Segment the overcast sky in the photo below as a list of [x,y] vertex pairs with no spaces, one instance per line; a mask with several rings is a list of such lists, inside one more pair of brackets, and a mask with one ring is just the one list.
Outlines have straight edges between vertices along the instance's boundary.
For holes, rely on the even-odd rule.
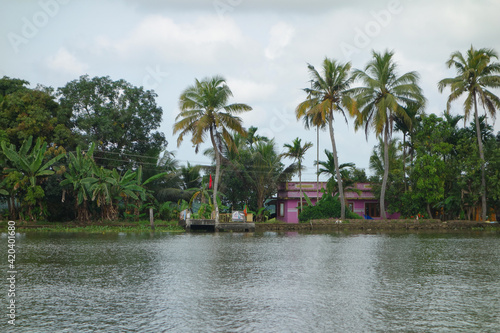
[[[388,1],[360,0],[349,1],[331,0],[165,0],[134,1],[130,0],[99,1],[59,0],[21,1],[1,0],[0,25],[1,29],[0,76],[26,79],[33,87],[39,84],[58,88],[86,73],[91,76],[110,76],[113,80],[124,79],[134,85],[152,89],[158,94],[157,103],[163,110],[163,121],[160,129],[169,141],[168,149],[174,151],[179,162],[210,164],[202,154],[196,155],[188,139],[178,148],[171,129],[178,111],[178,98],[181,92],[195,80],[218,74],[226,78],[234,97],[230,102],[248,103],[254,110],[242,116],[245,127],[257,126],[260,134],[275,138],[279,149],[297,137],[316,143],[315,130],[304,130],[302,122],[295,121],[294,108],[307,97],[301,89],[309,86],[307,62],[319,68],[324,57],[351,62],[353,67],[362,69],[370,59],[372,51],[394,50],[400,74],[416,70],[421,75],[421,85],[428,102],[426,112],[442,115],[449,90],[440,95],[436,83],[443,78],[455,76],[455,72],[444,65],[453,51],[465,52],[470,46],[492,48],[500,53],[500,0],[392,0]],[[355,132],[351,119],[347,125],[343,119],[337,118],[334,124],[340,163],[352,162],[368,171],[369,156],[377,141],[372,133],[367,140],[363,131]],[[315,180],[316,147],[306,155],[303,180]],[[328,132],[321,132],[319,160],[324,159],[323,149],[331,149]],[[458,103],[453,105],[452,114],[461,114],[462,106]],[[500,131],[500,122],[496,122],[495,131]]]

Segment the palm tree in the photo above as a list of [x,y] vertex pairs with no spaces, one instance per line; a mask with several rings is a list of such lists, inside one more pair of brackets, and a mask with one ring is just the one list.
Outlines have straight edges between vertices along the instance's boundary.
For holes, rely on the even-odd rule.
[[419,105],[422,109],[425,105],[425,98],[420,87],[418,85],[419,75],[415,72],[409,72],[399,76],[397,74],[397,65],[393,59],[394,53],[387,51],[380,53],[373,51],[373,58],[367,65],[364,71],[358,70],[354,70],[354,77],[362,82],[365,86],[352,89],[356,96],[356,101],[359,112],[355,125],[357,129],[364,125],[366,137],[370,129],[373,129],[378,137],[382,136],[384,141],[384,172],[381,191],[380,202],[381,218],[386,219],[385,204],[385,195],[389,171],[389,151],[388,146],[392,133],[394,121],[397,117],[410,124],[411,120],[405,109],[412,104]]
[[464,57],[461,52],[457,51],[451,54],[450,59],[445,63],[449,68],[454,67],[457,73],[457,77],[443,79],[438,84],[439,91],[442,92],[448,85],[451,89],[451,93],[448,98],[447,105],[448,113],[452,102],[465,95],[464,108],[465,122],[469,117],[473,108],[476,128],[477,140],[481,164],[482,220],[485,221],[487,212],[486,203],[485,159],[481,137],[480,124],[477,105],[479,101],[487,113],[494,118],[497,110],[500,109],[500,98],[491,92],[488,88],[500,88],[500,63],[496,62],[491,62],[493,58],[498,59],[498,55],[494,50],[484,48],[476,50],[471,46]]
[[[318,173],[328,175],[330,176],[327,182],[327,190],[334,194],[338,192],[338,183],[336,180],[336,172],[334,158],[332,152],[325,149],[324,151],[327,158],[327,161],[316,161],[316,165],[318,166]],[[349,191],[353,191],[358,192],[353,188],[354,184],[350,176],[351,171],[355,169],[355,163],[343,163],[339,165],[342,182],[345,192]]]
[[205,138],[208,132],[215,154],[216,171],[213,190],[213,203],[215,207],[215,223],[218,224],[219,220],[219,213],[217,199],[216,200],[220,172],[221,160],[221,150],[223,141],[225,141],[231,149],[236,149],[232,142],[232,137],[229,131],[231,130],[245,136],[246,132],[242,126],[242,119],[234,115],[253,109],[245,104],[234,104],[226,105],[232,94],[223,77],[219,76],[215,76],[211,78],[206,78],[200,81],[196,79],[195,84],[185,89],[182,93],[179,100],[180,112],[176,118],[176,122],[173,127],[173,134],[180,132],[177,141],[178,147],[181,143],[185,135],[191,133],[193,138],[191,140],[195,147],[196,152],[198,152],[199,145],[204,142]]
[[302,195],[302,184],[301,180],[302,162],[308,149],[309,149],[314,145],[310,142],[305,142],[303,146],[301,144],[301,139],[297,137],[297,138],[293,140],[292,144],[283,144],[287,151],[281,155],[296,160],[298,165],[298,169],[300,193],[300,209],[302,212],[303,206]]
[[354,110],[355,106],[353,101],[349,94],[349,89],[354,79],[350,76],[351,65],[349,62],[345,64],[326,58],[323,60],[322,75],[312,65],[308,64],[309,72],[312,78],[311,88],[305,88],[304,91],[308,93],[308,98],[297,106],[295,111],[297,119],[307,116],[312,116],[311,120],[315,126],[320,126],[323,124],[328,124],[337,177],[339,180],[339,196],[341,203],[341,219],[345,219],[345,207],[343,187],[338,164],[338,160],[333,125],[334,117],[333,112],[336,111],[343,115],[347,124],[347,118],[343,108],[350,110]]
[[[326,126],[326,123],[321,121],[321,114],[317,113],[318,114],[306,114],[302,116],[303,121],[305,129],[309,130],[311,126],[316,126],[316,161],[320,160],[319,159],[320,142],[319,137],[319,130],[325,130]],[[320,201],[319,200],[319,165],[316,163],[317,167],[316,174],[317,172],[316,187],[316,202]],[[307,97],[310,98],[311,94]],[[312,85],[313,80],[311,80]]]
[[400,144],[398,139],[391,139],[386,147],[381,138],[379,138],[379,144],[373,148],[372,153],[369,160],[369,168],[374,172],[374,176],[378,178],[378,179],[383,178],[385,171],[385,165],[386,163],[384,158],[385,154],[385,150],[388,146],[389,165],[390,173],[398,173],[398,169],[400,166],[403,167],[404,161],[399,153],[398,145]]
[[287,167],[281,162],[282,156],[277,151],[274,139],[267,141],[258,141],[250,150],[250,163],[246,167],[242,169],[243,175],[249,186],[255,193],[257,210],[258,214],[257,219],[261,219],[261,213],[263,209],[266,199],[275,194],[278,188],[278,184],[290,180],[292,175],[296,172],[296,165],[292,164]]
[[246,138],[246,142],[250,148],[253,144],[261,141],[268,142],[269,140],[267,137],[258,135],[256,133],[258,129],[257,127],[253,126],[251,126],[248,130],[248,134]]
[[[420,105],[411,103],[405,107],[405,114],[408,115],[410,121],[405,121],[405,117],[396,116],[394,120],[395,122],[394,130],[398,131],[403,133],[403,144],[402,142],[403,150],[403,180],[406,193],[407,187],[406,167],[407,159],[407,152],[412,145],[411,140],[415,131],[415,128],[420,120],[420,116],[423,114],[423,110]],[[407,137],[409,137],[411,141],[407,142]],[[410,163],[414,160],[410,157]],[[412,157],[412,155],[409,156]]]

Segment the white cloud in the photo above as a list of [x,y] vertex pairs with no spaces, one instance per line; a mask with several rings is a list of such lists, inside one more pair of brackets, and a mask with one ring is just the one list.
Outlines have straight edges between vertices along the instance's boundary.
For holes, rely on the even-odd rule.
[[283,54],[285,47],[289,44],[293,37],[295,29],[290,25],[283,22],[279,22],[271,27],[270,32],[269,31],[270,36],[268,45],[265,50],[265,54],[267,58],[273,60],[279,57]]
[[75,76],[83,75],[88,67],[88,65],[80,61],[64,47],[58,49],[55,55],[49,56],[46,63],[50,70],[66,75]]
[[142,20],[132,31],[129,35],[122,39],[117,41],[110,40],[102,36],[96,40],[96,47],[106,49],[114,49],[120,56],[133,58],[145,54],[155,54],[167,61],[210,63],[214,62],[219,54],[223,53],[228,48],[232,49],[240,47],[244,44],[239,28],[232,20],[226,19],[222,20],[214,16],[204,16],[188,22],[180,23],[171,18],[160,15],[151,15]]
[[228,85],[233,93],[235,101],[248,104],[265,101],[271,97],[276,91],[276,87],[272,84],[234,78],[234,79],[229,78],[227,81]]

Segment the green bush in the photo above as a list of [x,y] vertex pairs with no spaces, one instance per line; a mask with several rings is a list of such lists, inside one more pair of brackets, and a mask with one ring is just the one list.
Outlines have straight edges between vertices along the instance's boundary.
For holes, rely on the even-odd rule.
[[[320,219],[337,218],[341,216],[341,204],[337,196],[334,197],[326,193],[324,193],[321,198],[315,206],[309,206],[305,207],[299,215],[299,222],[306,222],[315,219]],[[352,212],[346,206],[346,219],[362,219],[359,215]]]

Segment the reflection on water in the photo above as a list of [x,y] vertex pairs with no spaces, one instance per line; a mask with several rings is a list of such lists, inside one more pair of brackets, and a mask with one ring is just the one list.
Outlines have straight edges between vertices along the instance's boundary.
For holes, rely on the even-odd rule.
[[[19,306],[16,332],[359,332],[500,331],[500,234],[378,234],[374,235],[274,233],[263,234],[230,233],[169,235],[165,234],[58,234],[36,233],[19,234],[16,241],[18,274],[16,302]],[[6,258],[2,258],[2,267],[7,267]],[[6,235],[2,234],[2,244],[6,244]]]

